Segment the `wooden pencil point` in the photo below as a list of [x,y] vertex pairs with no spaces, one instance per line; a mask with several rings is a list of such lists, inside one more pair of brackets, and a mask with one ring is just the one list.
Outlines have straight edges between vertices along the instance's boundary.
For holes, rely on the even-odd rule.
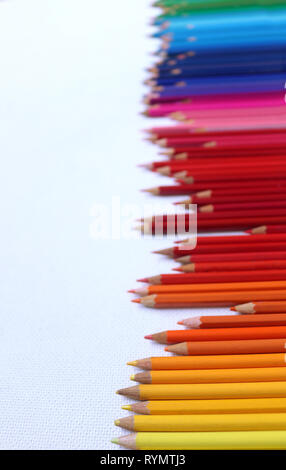
[[119,439],[117,438],[113,438],[112,440],[111,438],[111,443],[119,445]]
[[114,424],[117,426],[121,425],[120,424],[120,419],[119,421],[118,419],[114,421]]
[[135,361],[131,361],[127,362],[127,365],[133,366],[137,367],[136,366],[138,362],[136,359]]
[[267,229],[267,227],[265,226],[260,226],[255,228],[254,228],[249,231],[252,234],[262,234],[266,233]]
[[130,380],[133,381],[135,380],[135,374],[133,374],[130,376]]
[[159,195],[159,188],[158,188],[154,187],[156,188],[142,189],[141,190],[142,192],[146,192],[151,194],[154,195]]
[[235,311],[236,311],[242,314],[251,314],[255,313],[255,307],[254,303],[250,302],[248,303],[237,305],[234,307]]
[[131,301],[132,303],[136,303],[140,304],[141,302],[141,300],[139,299],[132,299]]
[[117,394],[118,393],[120,395],[126,396],[130,398],[139,400],[140,398],[140,388],[137,386],[132,386],[134,387],[130,387],[118,390]]

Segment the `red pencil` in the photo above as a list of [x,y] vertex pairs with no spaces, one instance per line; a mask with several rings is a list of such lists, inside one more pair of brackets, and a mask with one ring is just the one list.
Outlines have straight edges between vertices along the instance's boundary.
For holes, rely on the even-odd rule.
[[[242,261],[252,261],[275,260],[286,260],[286,251],[268,251],[270,252],[262,250],[261,252],[252,251],[254,252],[243,252],[239,251],[232,253],[224,253],[202,254],[195,254],[187,255],[180,257],[176,258],[176,261],[183,264],[196,263],[203,263],[214,262],[221,263],[219,262]],[[255,247],[252,249],[255,250]]]
[[285,241],[277,242],[258,242],[254,244],[253,242],[245,243],[238,243],[212,244],[206,245],[198,243],[194,248],[189,245],[184,245],[176,246],[156,251],[155,253],[160,254],[166,255],[175,258],[188,255],[195,256],[193,255],[204,254],[208,255],[210,254],[233,253],[254,252],[265,252],[269,251],[278,252],[282,252],[286,250]]
[[[233,158],[218,157],[190,158],[186,160],[175,159],[152,162],[152,163],[144,165],[142,166],[153,171],[166,167],[179,170],[183,168],[205,168],[210,165],[216,167],[221,167],[225,168],[238,166],[244,163],[251,167],[261,161],[268,165],[272,165],[274,161],[275,162],[285,162],[285,150],[279,155],[272,155],[270,160],[269,155],[263,157],[259,152],[257,155],[251,156],[248,153],[247,156],[241,156]],[[233,152],[229,153],[226,155],[233,157]]]
[[213,149],[209,152],[191,149],[187,147],[188,148],[169,148],[165,150],[160,152],[159,154],[168,158],[170,162],[177,161],[199,160],[203,161],[207,158],[225,158],[227,162],[233,158],[246,158],[247,156],[253,158],[279,156],[285,155],[285,149],[282,147],[273,147],[269,146],[271,147],[259,148],[254,147],[250,148],[234,148],[230,150],[228,149]]
[[[225,130],[218,129],[214,131],[208,131],[205,129],[194,129],[190,126],[185,124],[179,124],[181,125],[165,126],[156,126],[146,130],[148,134],[156,139],[175,136],[177,137],[182,136],[190,136],[195,138],[199,135],[200,136],[206,137],[227,136],[231,135],[235,136],[240,135],[246,135],[285,134],[285,128],[276,127],[252,128]],[[193,103],[200,100],[204,97],[193,97]],[[242,99],[243,95],[239,95],[239,99]],[[207,96],[207,100],[211,99]],[[266,96],[266,93],[263,95]]]
[[[236,211],[235,214],[231,210],[227,211],[221,211],[219,215],[212,213],[201,213],[197,214],[198,220],[199,221],[209,220],[214,219],[214,221],[217,217],[227,219],[225,218],[243,217],[260,216],[258,217],[279,216],[286,216],[286,211],[283,207],[272,210],[268,208]],[[186,213],[172,214],[168,214],[156,215],[149,218],[142,218],[140,222],[147,223],[149,222],[158,223],[156,222],[166,224],[174,221],[178,224],[188,224],[191,220],[193,213],[191,212],[184,212]]]
[[274,208],[272,209],[285,208],[286,206],[286,200],[273,200],[267,201],[234,203],[230,202],[231,203],[212,204],[204,205],[198,208],[198,211],[202,213],[215,213],[227,211],[238,211],[258,209],[265,209]]
[[[192,184],[200,182],[205,182],[208,184],[212,181],[227,181],[229,182],[234,181],[241,182],[239,181],[260,180],[264,180],[281,179],[281,177],[286,177],[286,162],[285,165],[280,165],[274,166],[270,168],[247,168],[245,171],[244,168],[238,169],[234,169],[234,168],[226,170],[225,171],[221,170],[217,173],[213,171],[214,172],[209,172],[203,171],[199,172],[186,170],[186,176],[183,177],[183,181],[188,184]],[[181,176],[174,175],[177,177],[182,178]]]
[[[273,234],[256,234],[250,236],[248,235],[226,235],[204,236],[200,236],[197,238],[197,242],[196,246],[207,245],[212,245],[216,244],[217,245],[234,244],[238,243],[247,244],[251,243],[256,244],[256,243],[275,242],[286,242],[286,233],[275,233]],[[186,239],[175,243],[184,243],[190,240]]]
[[201,146],[204,148],[211,150],[221,145],[230,145],[237,148],[241,145],[254,145],[257,147],[261,146],[264,144],[274,145],[274,146],[282,143],[286,143],[286,133],[284,132],[280,134],[261,134],[258,140],[257,135],[248,135],[226,136],[228,135],[221,136],[217,136],[211,139],[207,139],[203,136],[193,137],[169,137],[157,140],[156,143],[162,147],[173,147],[182,146],[188,147],[188,145],[193,146]]
[[139,279],[138,281],[157,285],[162,284],[166,285],[177,284],[188,284],[211,283],[234,282],[261,281],[282,280],[286,280],[286,270],[279,270],[244,271],[234,272],[225,272],[211,273],[207,272],[201,273],[166,274],[165,274]]
[[248,194],[232,195],[224,194],[208,198],[195,195],[191,196],[187,199],[180,201],[176,202],[175,205],[181,205],[196,204],[200,206],[205,205],[214,204],[212,205],[220,204],[224,204],[233,203],[231,204],[240,203],[254,203],[258,202],[267,203],[271,203],[271,201],[286,201],[286,192],[283,187],[279,193],[269,194]]
[[143,190],[144,192],[148,192],[154,195],[160,195],[164,196],[173,195],[188,195],[194,192],[198,196],[212,197],[216,195],[229,194],[262,194],[266,192],[271,194],[276,193],[280,193],[282,188],[286,188],[286,179],[280,179],[270,180],[264,179],[266,180],[234,181],[229,182],[225,181],[216,181],[199,183],[187,184],[183,182],[179,185],[161,186]]
[[[252,173],[257,167],[258,163],[263,166],[265,171],[272,171],[278,167],[285,167],[285,157],[284,155],[280,158],[272,156],[270,160],[269,157],[265,158],[260,157],[257,161],[249,158],[245,159],[235,159],[227,161],[225,159],[218,162],[214,159],[206,162],[202,161],[198,163],[194,163],[189,160],[181,161],[175,160],[176,164],[170,164],[168,163],[158,167],[154,171],[166,176],[185,177],[191,174],[205,173],[206,167],[209,174],[212,170],[219,174],[227,172],[234,172],[241,171],[242,165],[245,172]],[[285,155],[286,150],[284,152]]]
[[286,260],[279,259],[275,260],[271,259],[271,260],[240,261],[216,262],[195,262],[189,264],[185,264],[178,268],[173,268],[174,271],[190,273],[199,272],[215,272],[238,271],[258,270],[275,269],[282,269],[286,270]]

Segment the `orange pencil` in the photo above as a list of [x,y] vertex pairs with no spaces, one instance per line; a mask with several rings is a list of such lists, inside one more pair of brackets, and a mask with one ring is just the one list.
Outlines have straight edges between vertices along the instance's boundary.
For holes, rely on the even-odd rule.
[[208,306],[217,305],[224,306],[235,305],[239,302],[246,302],[251,299],[255,299],[255,301],[264,300],[274,301],[275,300],[286,300],[286,289],[281,290],[271,290],[249,291],[239,292],[241,291],[217,292],[193,293],[187,293],[159,294],[155,294],[137,299],[131,301],[135,303],[140,303],[146,307],[151,308],[163,308],[167,307],[169,308],[179,306],[185,307],[198,306]]
[[259,382],[286,381],[286,367],[270,367],[268,368],[253,368],[231,369],[180,370],[164,371],[147,371],[132,375],[130,380],[145,384],[180,384],[203,383],[221,383],[244,382]]
[[194,317],[188,318],[178,322],[178,324],[183,325],[189,328],[196,329],[224,328],[243,327],[255,327],[282,326],[286,325],[286,314],[282,314],[284,313],[274,315],[270,314],[252,315],[254,314],[244,315],[222,315],[208,316]]
[[223,341],[227,340],[229,341],[236,340],[282,338],[286,337],[286,326],[266,326],[268,327],[222,328],[205,329],[183,330],[170,330],[150,335],[145,336],[145,339],[149,339],[162,344],[172,344],[191,341]]
[[201,341],[185,342],[168,346],[164,350],[180,355],[205,355],[228,354],[250,354],[265,353],[286,352],[286,336],[285,338],[273,339],[264,339],[224,341]]
[[235,306],[230,310],[236,311],[240,313],[253,314],[258,313],[256,314],[263,313],[286,313],[286,301],[274,301],[266,302],[268,301],[261,302],[257,302],[253,301],[255,302],[249,302],[245,304]]
[[268,260],[246,261],[215,262],[201,262],[186,264],[178,268],[173,268],[174,271],[183,272],[201,272],[224,271],[237,271],[250,270],[281,269],[286,269],[286,260],[276,259],[278,260]]
[[282,367],[286,366],[286,358],[285,353],[274,353],[272,354],[243,354],[196,356],[183,356],[155,357],[146,358],[128,362],[127,364],[144,370],[181,370],[214,369],[240,368],[275,367]]
[[164,294],[177,293],[221,292],[234,291],[249,291],[285,289],[286,287],[286,281],[260,281],[256,282],[232,282],[220,283],[198,284],[171,284],[167,285],[155,284],[129,290],[130,293],[134,293],[143,296],[148,296],[153,294],[166,293]]

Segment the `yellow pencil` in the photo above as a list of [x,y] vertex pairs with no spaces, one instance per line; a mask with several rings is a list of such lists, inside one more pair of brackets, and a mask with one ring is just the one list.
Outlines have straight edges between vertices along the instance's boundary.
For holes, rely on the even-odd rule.
[[246,414],[228,414],[196,415],[172,415],[150,416],[138,415],[122,418],[115,421],[115,425],[131,431],[142,432],[191,432],[228,431],[279,430],[286,430],[286,413],[250,413]]
[[282,431],[247,431],[225,432],[163,432],[165,433],[153,432],[135,433],[111,440],[114,443],[135,450],[286,450],[286,431]]
[[192,400],[155,400],[136,403],[122,406],[122,409],[145,415],[171,415],[204,414],[233,413],[247,413],[286,412],[286,398],[255,398],[251,399],[243,398],[244,399]]

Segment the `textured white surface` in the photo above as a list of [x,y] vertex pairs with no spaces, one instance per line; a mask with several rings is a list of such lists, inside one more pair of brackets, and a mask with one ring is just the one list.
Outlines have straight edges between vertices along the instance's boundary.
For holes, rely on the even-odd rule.
[[165,181],[139,169],[134,165],[155,159],[156,149],[142,141],[141,129],[153,123],[138,115],[143,92],[144,68],[153,62],[148,53],[155,46],[146,35],[148,21],[152,13],[148,1],[50,0],[10,0],[0,4],[0,103],[0,146],[1,154],[0,189],[1,230],[0,237],[0,294],[1,316],[0,339],[0,449],[113,449],[110,438],[122,433],[112,425],[114,419],[124,415],[119,406],[129,401],[115,395],[115,389],[129,385],[128,377],[133,371],[124,364],[128,360],[162,353],[162,347],[143,340],[144,334],[175,327],[176,321],[187,316],[185,311],[159,311],[145,309],[131,303],[126,290],[135,286],[135,278],[168,271],[173,264],[149,252],[151,248],[165,247],[167,243],[143,240],[92,240],[89,235],[90,211],[94,203],[103,202],[110,204],[112,196],[120,196],[122,203],[141,203],[152,199],[137,190]]

